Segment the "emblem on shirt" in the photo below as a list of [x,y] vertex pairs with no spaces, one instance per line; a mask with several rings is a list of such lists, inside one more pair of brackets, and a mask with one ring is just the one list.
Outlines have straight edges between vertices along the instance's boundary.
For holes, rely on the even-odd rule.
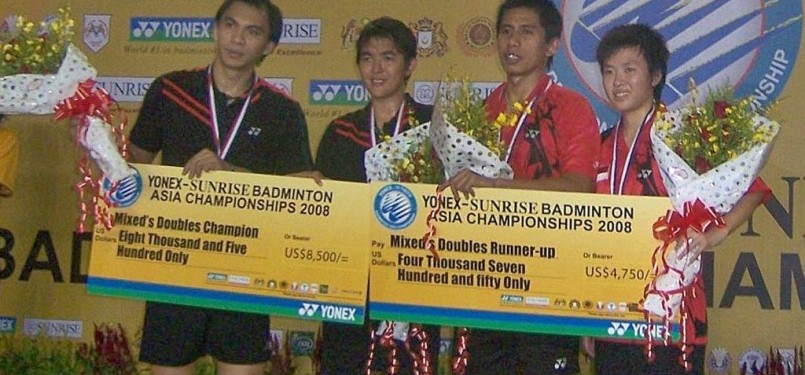
[[556,358],[554,366],[555,370],[562,370],[566,368],[567,366],[567,359],[566,357]]
[[250,127],[247,133],[249,135],[256,138],[260,134],[262,129],[259,127]]
[[710,371],[714,374],[727,374],[731,365],[732,361],[731,357],[729,353],[726,349],[722,348],[714,348],[711,352],[707,360],[707,366]]
[[441,58],[447,51],[447,35],[444,31],[442,22],[436,22],[427,18],[417,20],[417,23],[408,24],[417,36],[418,52],[418,57],[429,57],[435,55]]
[[492,22],[489,18],[480,16],[471,19],[458,27],[458,38],[460,42],[460,46],[466,55],[475,56],[489,56],[494,52],[495,38],[495,30]]
[[650,179],[652,174],[652,170],[650,169],[640,169],[637,174],[637,178],[642,180],[646,180]]
[[387,228],[395,230],[404,229],[411,225],[416,216],[417,210],[417,206],[415,198],[412,192],[404,186],[397,184],[391,184],[382,188],[377,194],[374,200],[374,213],[379,222]]
[[111,15],[84,14],[83,31],[83,41],[86,46],[94,52],[97,52],[105,46],[106,46],[109,40],[110,28],[110,21]]

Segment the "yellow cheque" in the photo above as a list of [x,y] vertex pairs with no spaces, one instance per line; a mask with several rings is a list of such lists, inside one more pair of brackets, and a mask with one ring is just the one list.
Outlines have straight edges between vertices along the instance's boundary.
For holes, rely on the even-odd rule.
[[[446,191],[444,196],[437,196],[434,185],[376,183],[371,185],[373,204],[371,233],[372,243],[370,307],[371,318],[506,330],[631,339],[644,339],[646,330],[659,337],[664,333],[662,325],[648,327],[639,306],[644,288],[651,276],[651,253],[661,243],[652,236],[652,225],[671,206],[667,198],[636,197],[494,189],[477,189],[475,198],[456,200]],[[425,234],[429,232],[428,216],[432,217],[434,251],[426,250]]]
[[302,318],[360,324],[364,320],[369,256],[367,250],[368,210],[355,210],[365,203],[368,189],[366,184],[326,181],[321,188],[311,179],[216,171],[193,180],[181,175],[181,168],[149,165],[134,165],[138,171],[142,189],[135,192],[128,207],[113,209],[114,227],[109,231],[97,225],[94,233],[88,281],[88,291],[100,294],[225,309],[265,313]]

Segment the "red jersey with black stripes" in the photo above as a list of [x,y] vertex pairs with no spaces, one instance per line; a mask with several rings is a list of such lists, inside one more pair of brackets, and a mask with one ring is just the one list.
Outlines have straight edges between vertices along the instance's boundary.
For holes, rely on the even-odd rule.
[[[600,139],[595,115],[589,102],[581,94],[553,83],[548,75],[544,75],[534,88],[523,106],[531,105],[531,112],[518,122],[519,126],[505,127],[501,130],[501,138],[506,148],[510,150],[506,161],[513,169],[515,179],[536,179],[557,177],[570,173],[586,176],[593,178],[595,174],[595,163],[600,145]],[[501,113],[506,111],[508,104],[505,97],[506,82],[494,90],[486,100],[486,110],[488,121],[494,121]]]

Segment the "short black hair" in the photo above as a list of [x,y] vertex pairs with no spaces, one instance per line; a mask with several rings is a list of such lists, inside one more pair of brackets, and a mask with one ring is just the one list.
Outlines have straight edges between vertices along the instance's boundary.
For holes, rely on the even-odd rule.
[[607,32],[600,42],[596,50],[596,56],[599,66],[602,71],[606,60],[619,51],[626,48],[637,48],[646,60],[650,74],[661,72],[660,82],[654,88],[654,99],[659,101],[666,81],[670,54],[663,36],[656,30],[646,24],[627,24],[618,26]]
[[240,2],[251,6],[265,12],[269,24],[270,40],[275,44],[279,43],[282,34],[283,26],[283,17],[280,9],[269,0],[225,0],[221,5],[216,13],[215,20],[216,23],[220,22],[223,15],[235,2]]
[[[554,3],[550,0],[505,0],[498,8],[496,24],[496,33],[500,32],[501,23],[505,12],[517,8],[527,8],[533,10],[538,16],[541,25],[545,32],[546,42],[560,38],[562,27],[562,17]],[[553,56],[549,56],[546,67],[550,68],[553,60]]]
[[403,54],[406,66],[417,57],[417,40],[411,29],[402,22],[396,19],[388,17],[380,17],[369,22],[363,28],[356,43],[356,64],[360,62],[361,57],[364,47],[371,39],[380,38],[388,39],[392,41],[396,49]]

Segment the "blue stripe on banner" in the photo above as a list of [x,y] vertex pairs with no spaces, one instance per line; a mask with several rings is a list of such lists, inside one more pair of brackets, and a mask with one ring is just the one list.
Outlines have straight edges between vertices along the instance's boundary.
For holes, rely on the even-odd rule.
[[[296,300],[266,296],[262,296],[240,293],[218,291],[196,288],[173,286],[151,283],[128,281],[115,279],[96,277],[88,277],[87,285],[102,288],[113,288],[134,291],[153,293],[211,300],[218,300],[224,302],[229,302],[244,303],[282,308],[298,308],[302,302],[317,303],[321,304],[321,301],[311,300]],[[362,315],[366,312],[362,306],[352,305],[345,305],[327,302],[328,305],[337,306],[347,306],[352,308],[356,308],[356,315]]]
[[543,315],[525,314],[506,312],[494,312],[477,310],[433,307],[419,306],[399,304],[375,302],[371,302],[369,306],[370,312],[374,310],[379,312],[436,316],[441,317],[449,316],[452,320],[461,318],[466,319],[503,321],[515,323],[522,322],[532,323],[537,322],[546,324],[565,325],[580,325],[593,327],[599,325],[589,319],[573,317],[563,317]]

